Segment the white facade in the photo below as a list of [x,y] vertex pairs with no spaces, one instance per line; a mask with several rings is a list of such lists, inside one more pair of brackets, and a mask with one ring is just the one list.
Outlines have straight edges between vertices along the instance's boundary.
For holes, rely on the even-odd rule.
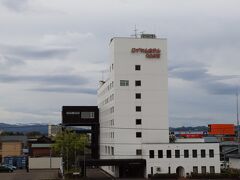
[[[193,171],[200,173],[220,173],[219,144],[217,143],[170,143],[166,144],[143,144],[143,158],[147,160],[147,164],[146,171],[147,174],[164,173],[177,173],[177,168],[181,168],[183,170],[182,175],[185,176],[188,174],[190,175]],[[154,156],[150,156],[150,151],[154,151]],[[171,153],[167,157],[167,151]],[[177,155],[176,150],[179,154]],[[193,154],[195,150],[195,155]]]
[[[110,67],[109,78],[105,81],[100,83],[98,91],[98,104],[100,115],[100,159],[131,159],[135,158],[147,160],[146,175],[150,173],[153,166],[158,166],[163,163],[163,173],[168,172],[166,169],[170,164],[173,169],[180,164],[185,167],[184,163],[189,163],[186,166],[186,172],[191,172],[192,167],[195,163],[196,159],[192,160],[190,155],[188,160],[180,158],[176,163],[174,158],[170,158],[166,160],[148,159],[148,154],[149,150],[154,150],[165,149],[169,147],[173,151],[177,148],[183,149],[187,147],[190,149],[197,144],[169,144],[168,105],[168,85],[167,62],[167,48],[166,39],[126,38],[113,38],[110,43]],[[199,148],[205,147],[206,151],[211,147],[216,153],[219,146],[218,144],[209,144],[199,143]],[[117,167],[103,167],[107,172],[115,176],[119,175]],[[216,173],[220,171],[219,153],[214,157],[215,169]],[[200,168],[202,160],[198,163]],[[216,166],[219,161],[219,167]]]

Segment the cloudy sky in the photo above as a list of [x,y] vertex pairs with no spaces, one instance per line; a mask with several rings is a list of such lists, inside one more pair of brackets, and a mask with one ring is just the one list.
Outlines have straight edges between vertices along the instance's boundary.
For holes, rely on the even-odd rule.
[[133,34],[134,24],[140,32],[154,33],[159,37],[168,38],[169,82],[169,117],[170,125],[174,127],[181,126],[188,126],[206,125],[210,123],[236,123],[236,88],[240,83],[240,0],[234,0],[117,0],[0,0],[0,122],[9,123],[61,123],[61,106],[66,105],[96,105],[96,92],[98,81],[102,76],[101,71],[107,68],[109,51],[108,46],[110,38],[114,36],[129,36]]

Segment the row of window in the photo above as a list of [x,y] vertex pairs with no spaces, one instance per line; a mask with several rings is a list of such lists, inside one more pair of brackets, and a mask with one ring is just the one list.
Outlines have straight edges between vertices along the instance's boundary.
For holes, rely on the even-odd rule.
[[101,93],[99,93],[99,96],[102,96],[113,88],[114,84],[114,83],[115,82],[111,81],[108,86],[107,85]]
[[[207,170],[205,169],[207,169],[206,166],[201,166],[201,172],[202,174],[206,174]],[[199,173],[198,170],[198,166],[193,166],[193,173],[195,173],[195,174]],[[215,173],[215,167],[214,166],[210,166],[209,169],[210,169],[210,173]]]
[[76,115],[81,117],[83,119],[91,119],[95,118],[95,113],[93,112],[81,112],[73,111],[70,111],[66,112],[66,115],[72,116],[76,116]]
[[[201,172],[202,174],[206,174],[207,172],[207,167],[205,166],[201,166]],[[198,174],[199,173],[198,168],[198,166],[193,166],[193,173]],[[210,173],[215,173],[215,166],[209,166]],[[168,167],[168,173],[171,174],[171,167]],[[153,167],[151,167],[151,171],[153,172]]]
[[105,146],[105,154],[112,155],[114,155],[114,147],[110,146]]
[[[199,155],[201,158],[205,158],[206,156],[206,151],[207,150],[203,149],[200,150],[200,154],[198,154],[198,150],[197,149],[193,149],[192,152],[192,156],[193,158],[197,158]],[[189,156],[189,150],[185,149],[184,151],[183,149],[183,154],[181,155],[180,150],[175,150],[175,158],[180,158],[180,156],[182,156],[185,158],[189,158],[190,154]],[[166,158],[172,158],[172,150],[166,150]],[[156,151],[153,150],[149,150],[149,158],[154,158],[155,156],[154,152]],[[209,156],[210,158],[214,158],[214,151],[213,149],[209,149]],[[158,150],[158,158],[163,158],[164,154],[163,155],[163,150]],[[139,151],[137,150],[136,149],[136,154],[139,155]]]
[[104,116],[114,113],[114,107],[113,106],[105,110],[100,112],[100,115],[103,116]]
[[[129,80],[120,80],[120,86],[129,86]],[[135,80],[135,86],[141,86],[142,85],[141,80]]]
[[110,102],[114,100],[114,94],[111,94],[111,95],[102,101],[99,105],[101,107]]

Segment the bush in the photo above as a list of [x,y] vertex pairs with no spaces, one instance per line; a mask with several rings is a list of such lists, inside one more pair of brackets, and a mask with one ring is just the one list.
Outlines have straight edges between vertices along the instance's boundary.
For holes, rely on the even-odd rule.
[[226,178],[237,179],[239,178],[239,174],[229,173],[210,173],[202,174],[192,173],[191,176],[192,179],[222,179]]
[[172,174],[160,173],[162,174],[158,173],[160,174],[155,174],[153,175],[149,174],[149,178],[153,179],[166,178],[171,178],[178,179],[178,175],[176,173]]

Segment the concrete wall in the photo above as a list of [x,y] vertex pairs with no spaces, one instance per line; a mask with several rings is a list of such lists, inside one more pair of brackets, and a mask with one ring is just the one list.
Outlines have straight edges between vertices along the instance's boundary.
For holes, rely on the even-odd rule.
[[62,165],[62,158],[60,157],[45,157],[33,158],[29,157],[29,169],[59,169]]
[[233,158],[229,157],[229,167],[232,168],[236,169],[240,169],[240,159],[238,158]]

